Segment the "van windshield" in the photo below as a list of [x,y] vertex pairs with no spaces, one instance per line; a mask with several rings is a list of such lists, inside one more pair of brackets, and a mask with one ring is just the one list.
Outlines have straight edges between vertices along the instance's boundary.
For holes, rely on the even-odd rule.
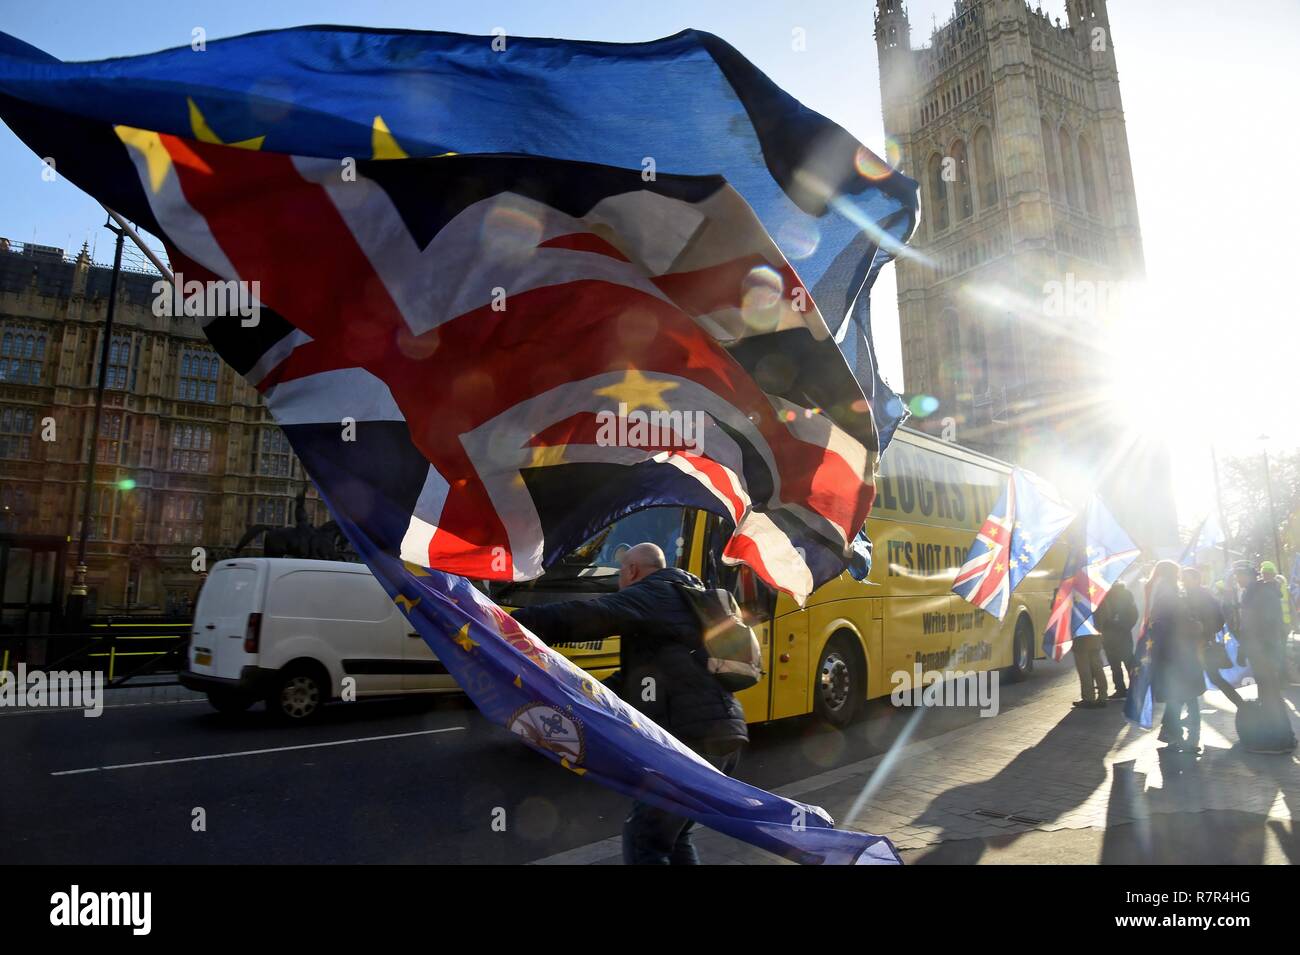
[[489,582],[488,593],[496,600],[528,592],[611,592],[616,590],[621,556],[628,548],[643,542],[655,542],[663,549],[669,566],[679,566],[685,558],[687,542],[684,537],[684,509],[680,507],[651,507],[630,514],[603,529],[555,563],[538,579],[522,582]]

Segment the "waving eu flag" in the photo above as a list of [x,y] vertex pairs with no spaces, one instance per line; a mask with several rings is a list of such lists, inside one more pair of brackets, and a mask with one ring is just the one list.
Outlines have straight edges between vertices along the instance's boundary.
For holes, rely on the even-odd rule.
[[1073,512],[1061,501],[1048,483],[1031,472],[1018,468],[1013,471],[1006,488],[989,516],[982,525],[968,553],[967,559],[956,575],[953,592],[1001,620],[1007,611],[1010,594],[1020,582],[1042,559],[1073,518]]
[[1222,544],[1225,538],[1218,521],[1213,515],[1209,515],[1202,521],[1197,530],[1192,536],[1179,559],[1179,564],[1183,567],[1194,568],[1198,566],[1198,559],[1201,552]]
[[[0,32],[0,94],[13,98],[4,115],[16,132],[62,114],[244,148],[347,161],[455,154],[520,154],[638,169],[650,179],[661,173],[722,176],[747,201],[807,286],[871,403],[883,448],[906,411],[878,374],[869,327],[869,285],[912,233],[917,215],[917,187],[835,123],[797,102],[718,36],[692,29],[653,42],[619,43],[321,26],[310,26],[208,41],[203,52],[185,48],[100,62],[65,63]],[[41,156],[57,156],[59,171],[76,181],[83,157],[53,141]]]
[[1078,530],[1080,535],[1072,547],[1054,599],[1044,640],[1044,652],[1059,661],[1069,650],[1075,637],[1098,634],[1092,617],[1114,583],[1140,554],[1140,550],[1097,496],[1092,495]]

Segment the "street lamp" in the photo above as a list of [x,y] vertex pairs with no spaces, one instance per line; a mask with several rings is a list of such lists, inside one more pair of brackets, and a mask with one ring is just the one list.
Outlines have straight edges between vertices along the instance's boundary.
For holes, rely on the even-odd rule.
[[116,237],[113,271],[111,277],[92,421],[82,518],[73,583],[69,593],[67,612],[70,622],[77,624],[83,619],[88,592],[86,581],[87,573],[86,554],[95,477],[100,417],[107,377],[118,286],[126,229],[111,218],[104,224]]

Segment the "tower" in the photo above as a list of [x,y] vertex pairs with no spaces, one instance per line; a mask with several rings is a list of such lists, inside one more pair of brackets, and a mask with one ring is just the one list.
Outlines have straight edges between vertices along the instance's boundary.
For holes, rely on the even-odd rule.
[[[1106,0],[1066,0],[1066,23],[1021,0],[955,0],[951,16],[918,48],[911,48],[911,25],[902,0],[876,0],[875,29],[885,132],[897,145],[900,168],[921,184],[921,221],[912,242],[913,255],[895,260],[906,391],[939,399],[936,413],[910,423],[919,429],[952,433],[961,443],[1036,469],[1064,484],[1090,484],[1114,453],[1107,443],[1115,432],[1105,363],[1091,346],[1118,316],[1125,283],[1143,276],[1141,234]],[[1171,510],[1158,521],[1166,525],[1150,539],[1177,533]]]

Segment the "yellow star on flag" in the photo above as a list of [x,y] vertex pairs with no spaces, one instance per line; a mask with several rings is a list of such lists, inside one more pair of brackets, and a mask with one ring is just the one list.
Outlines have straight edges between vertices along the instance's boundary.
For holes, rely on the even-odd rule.
[[470,625],[467,622],[456,635],[453,639],[464,651],[469,652],[479,644],[469,636]]
[[372,125],[372,158],[380,160],[409,158],[409,154],[399,145],[381,116],[375,115]]
[[[381,115],[375,115],[372,124],[372,159],[379,160],[388,160],[409,158],[409,153],[400,146]],[[440,154],[432,158],[439,158],[459,155],[451,150]]]
[[403,608],[408,615],[412,609],[420,603],[421,598],[412,599],[403,594],[398,594],[393,600],[398,606]]
[[226,143],[213,131],[197,105],[192,98],[187,97],[190,125],[195,139],[202,142],[223,145],[229,145],[233,147],[254,150],[259,150],[264,142],[265,135],[254,137],[236,142]]
[[595,391],[596,395],[609,397],[619,402],[625,403],[629,411],[642,407],[656,409],[669,410],[669,406],[662,398],[662,393],[679,387],[675,382],[657,381],[642,375],[638,369],[629,368],[621,382]]

